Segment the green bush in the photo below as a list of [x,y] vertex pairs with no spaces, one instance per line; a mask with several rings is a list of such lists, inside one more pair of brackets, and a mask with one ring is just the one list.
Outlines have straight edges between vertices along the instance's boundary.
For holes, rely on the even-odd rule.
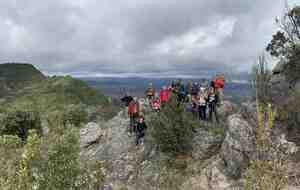
[[3,135],[5,136],[0,136],[0,185],[0,189],[3,190],[16,190],[15,186],[17,177],[16,176],[18,169],[18,165],[21,158],[22,152],[22,144],[21,139],[16,136],[9,136]]
[[77,175],[78,177],[80,173],[79,152],[79,144],[78,140],[79,138],[76,133],[76,132],[70,129],[65,131],[63,135],[59,135],[51,134],[44,145],[46,145],[45,150],[47,150],[46,155],[47,153],[47,158],[42,161],[43,163],[40,172],[42,177],[39,183],[40,185],[40,189],[46,190],[51,189],[57,189],[64,190],[73,189],[76,185]]
[[42,134],[42,129],[41,120],[39,112],[38,112],[31,108],[25,108],[27,109],[19,108],[14,108],[9,110],[5,113],[1,119],[2,124],[0,127],[0,135],[16,135],[22,139],[24,141],[26,140],[29,132],[29,130],[33,129],[37,131],[40,134]]
[[149,131],[150,135],[153,139],[155,144],[157,144],[161,151],[168,153],[175,154],[182,154],[186,153],[191,150],[191,143],[193,136],[193,129],[197,126],[199,122],[195,122],[191,115],[185,112],[183,106],[177,106],[177,102],[173,101],[162,109],[161,113],[154,115],[151,119],[149,123]]
[[48,135],[40,137],[36,132],[29,132],[28,138],[25,147],[18,137],[8,136],[4,136],[0,137],[0,151],[1,155],[0,160],[0,190],[30,190],[34,189],[39,190],[72,190],[76,189],[85,190],[97,190],[101,189],[104,181],[103,167],[101,162],[87,162],[80,159],[79,138],[79,129],[71,128],[61,134],[49,133]]
[[88,116],[83,105],[79,104],[80,105],[71,105],[67,106],[66,111],[65,109],[64,117],[65,123],[76,127],[80,127],[81,125],[82,124],[87,122],[87,118]]

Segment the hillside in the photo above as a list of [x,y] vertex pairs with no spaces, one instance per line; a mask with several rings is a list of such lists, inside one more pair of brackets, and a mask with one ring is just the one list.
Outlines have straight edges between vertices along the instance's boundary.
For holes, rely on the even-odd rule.
[[28,85],[32,83],[37,81],[41,81],[46,79],[46,76],[44,75],[37,69],[32,65],[31,64],[15,63],[3,63],[5,64],[0,64],[0,87],[1,93],[0,91],[0,96],[4,96],[8,94],[8,93],[12,93],[17,90],[23,88]]
[[46,115],[51,112],[59,110],[64,111],[69,105],[80,105],[85,108],[89,112],[93,112],[93,114],[103,118],[111,118],[116,112],[117,108],[110,103],[110,99],[102,94],[99,90],[94,89],[90,87],[84,82],[80,80],[72,78],[71,76],[47,77],[32,65],[30,64],[0,64],[0,99],[1,97],[4,106],[0,109],[5,112],[8,107],[22,107],[26,106],[33,107],[43,115]]

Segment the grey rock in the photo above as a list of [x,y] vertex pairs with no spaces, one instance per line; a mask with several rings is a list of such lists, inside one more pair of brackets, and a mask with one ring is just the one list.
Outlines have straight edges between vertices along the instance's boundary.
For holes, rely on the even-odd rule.
[[218,108],[218,114],[223,118],[225,118],[234,113],[234,112],[236,105],[235,105],[229,101],[223,101],[221,105]]
[[80,131],[80,147],[83,148],[88,148],[90,146],[99,142],[101,137],[102,137],[103,133],[102,129],[101,129],[97,123],[88,123],[84,129],[83,127]]
[[239,178],[244,169],[247,167],[252,156],[255,151],[255,135],[253,127],[245,120],[244,120],[240,114],[236,114],[229,117],[227,121],[228,128],[224,142],[223,142],[220,154],[226,166],[226,169],[229,175],[236,178]]
[[193,159],[198,160],[203,160],[208,158],[215,154],[220,148],[222,144],[224,138],[223,137],[221,134],[217,135],[210,133],[206,130],[200,129],[198,129],[193,140],[192,146],[193,148],[192,155]]

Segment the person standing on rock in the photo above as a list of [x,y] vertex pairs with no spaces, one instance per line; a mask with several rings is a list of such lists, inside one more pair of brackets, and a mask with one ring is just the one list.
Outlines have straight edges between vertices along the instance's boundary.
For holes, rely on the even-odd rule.
[[134,130],[134,127],[136,122],[135,122],[139,115],[140,108],[139,107],[139,103],[137,97],[134,97],[132,101],[129,103],[128,108],[128,114],[130,118],[129,132],[132,134]]
[[160,92],[160,98],[161,106],[164,107],[166,103],[168,103],[170,97],[169,92],[169,91],[166,86],[163,86],[162,90]]
[[224,75],[222,74],[218,75],[217,74],[213,82],[214,83],[214,87],[217,98],[217,104],[220,105],[223,103],[223,98],[224,100],[223,95],[224,97],[223,93],[225,81]]
[[153,83],[149,83],[149,84],[148,88],[147,88],[145,93],[148,101],[149,101],[150,104],[151,100],[152,102],[155,96],[155,89],[153,85]]
[[145,118],[142,116],[140,116],[137,123],[136,128],[136,145],[143,144],[143,140],[145,135],[145,131],[147,128],[147,126],[145,122]]
[[206,90],[204,86],[201,86],[198,94],[198,107],[199,119],[201,120],[205,120],[207,119],[206,115],[207,105],[208,95]]
[[209,115],[209,119],[212,123],[213,119],[213,115],[214,115],[217,122],[219,122],[218,118],[217,109],[217,99],[215,91],[216,90],[212,87],[210,87],[208,95],[208,99]]

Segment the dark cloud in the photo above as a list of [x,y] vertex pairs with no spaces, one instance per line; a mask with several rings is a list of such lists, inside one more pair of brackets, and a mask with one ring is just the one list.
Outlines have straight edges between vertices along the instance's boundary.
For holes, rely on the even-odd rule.
[[216,72],[231,69],[245,70],[250,68],[256,57],[270,39],[275,27],[273,22],[275,17],[281,14],[283,9],[283,3],[276,3],[272,0],[228,0],[224,1],[216,0],[187,0],[183,1],[167,0],[118,0],[114,1],[106,0],[46,0],[42,1],[36,0],[18,1],[0,1],[0,56],[0,62],[11,61],[22,61],[31,62],[47,73],[62,73],[79,75],[124,74],[145,73],[168,75],[190,75],[206,74],[212,71]]

